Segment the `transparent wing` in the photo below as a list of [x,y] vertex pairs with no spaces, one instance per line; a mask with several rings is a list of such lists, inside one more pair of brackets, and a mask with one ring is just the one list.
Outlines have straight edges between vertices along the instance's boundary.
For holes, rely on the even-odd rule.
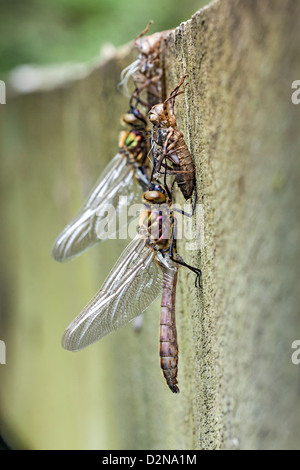
[[139,70],[140,64],[141,62],[139,58],[132,63],[121,71],[121,80],[119,84],[118,83],[118,88],[122,91],[124,95],[130,98],[132,96],[131,95],[128,89],[128,82],[131,77]]
[[121,154],[117,154],[101,175],[83,207],[57,238],[53,246],[52,255],[55,260],[63,262],[77,256],[96,243],[114,237],[121,227],[127,224],[128,219],[119,215],[127,209],[127,205],[137,202],[141,202],[142,190],[135,180],[134,175],[135,170]]
[[156,254],[148,245],[147,240],[137,235],[124,251],[102,287],[78,316],[73,321],[65,331],[62,340],[63,348],[70,350],[80,350],[128,323],[149,307],[162,292],[163,278],[163,271],[155,260]]

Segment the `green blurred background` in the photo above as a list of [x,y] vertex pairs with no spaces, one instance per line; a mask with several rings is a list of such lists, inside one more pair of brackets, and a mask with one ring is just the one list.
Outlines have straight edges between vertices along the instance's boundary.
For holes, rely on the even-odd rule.
[[29,63],[40,64],[59,63],[73,61],[86,61],[98,55],[102,45],[108,43],[119,46],[133,39],[145,26],[150,19],[154,20],[152,31],[156,31],[173,28],[189,18],[200,8],[209,2],[204,0],[58,0],[0,0],[0,29],[1,33],[0,50],[0,74],[2,79],[6,72],[21,64]]

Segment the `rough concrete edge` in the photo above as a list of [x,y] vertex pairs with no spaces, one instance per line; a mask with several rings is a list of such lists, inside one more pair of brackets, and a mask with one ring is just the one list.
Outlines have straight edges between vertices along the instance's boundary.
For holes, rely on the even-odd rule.
[[[76,81],[84,79],[113,60],[121,60],[130,54],[133,49],[133,41],[131,41],[118,48],[104,46],[97,57],[93,58],[89,61],[80,63],[66,63],[41,66],[33,64],[24,64],[17,67],[8,74],[7,85],[7,93],[8,97],[16,97],[21,95],[41,92],[45,92],[63,88]],[[22,82],[27,82],[27,86],[22,86]]]
[[168,36],[168,38],[171,34],[176,35],[177,32],[179,32],[183,25],[187,25],[193,22],[194,18],[195,18],[210,9],[215,8],[216,5],[220,3],[221,3],[222,0],[212,0],[209,4],[204,6],[195,12],[191,17],[191,18],[181,23],[173,29],[171,30]]

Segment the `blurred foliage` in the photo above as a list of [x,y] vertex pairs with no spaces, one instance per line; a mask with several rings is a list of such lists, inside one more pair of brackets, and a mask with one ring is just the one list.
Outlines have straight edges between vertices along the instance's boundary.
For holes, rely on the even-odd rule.
[[187,19],[200,8],[208,2],[207,0],[64,0],[0,0],[0,29],[1,33],[0,50],[0,73],[4,73],[16,66],[25,63],[46,64],[72,61],[76,62],[85,61],[97,56],[102,45],[109,43],[118,46],[132,40],[146,25],[150,19],[154,20],[153,32],[161,30],[174,28]]

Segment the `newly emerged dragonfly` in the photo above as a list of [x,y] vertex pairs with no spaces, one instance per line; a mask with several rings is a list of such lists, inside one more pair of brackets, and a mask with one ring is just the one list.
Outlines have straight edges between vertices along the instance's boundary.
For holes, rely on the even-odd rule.
[[161,368],[169,388],[175,393],[180,392],[177,384],[178,354],[177,334],[175,319],[175,299],[178,267],[183,265],[189,268],[200,278],[201,271],[186,264],[176,252],[175,220],[172,208],[172,194],[160,184],[156,184],[143,194],[143,199],[145,206],[140,218],[138,233],[122,254],[106,280],[104,284],[80,314],[73,321],[65,331],[62,341],[63,348],[74,351],[84,348],[126,324],[141,314],[162,294],[160,329],[160,348]]
[[[71,221],[57,238],[53,246],[52,255],[55,260],[64,262],[77,256],[96,243],[114,236],[120,229],[119,221],[123,219],[119,215],[124,209],[124,200],[128,205],[140,202],[143,192],[150,185],[149,178],[149,162],[147,157],[149,150],[149,138],[148,123],[146,117],[140,112],[136,106],[131,106],[130,112],[122,116],[122,124],[129,126],[129,130],[121,131],[119,139],[119,151],[104,170],[80,211]],[[107,227],[110,223],[109,217],[113,218],[116,225],[115,233],[107,231]],[[111,207],[115,208],[114,212],[107,210]],[[105,224],[102,222],[105,216]]]
[[[185,79],[184,73],[179,84],[170,94],[166,100],[152,107],[149,113],[149,119],[153,126],[151,137],[151,146],[153,157],[153,169],[151,179],[162,173],[171,175],[175,175],[175,180],[185,199],[189,199],[192,195],[195,185],[195,167],[191,155],[183,137],[183,133],[178,129],[174,112],[175,98],[185,91],[178,91],[183,84]],[[168,163],[172,164],[169,167]],[[163,171],[160,170],[163,166]]]

